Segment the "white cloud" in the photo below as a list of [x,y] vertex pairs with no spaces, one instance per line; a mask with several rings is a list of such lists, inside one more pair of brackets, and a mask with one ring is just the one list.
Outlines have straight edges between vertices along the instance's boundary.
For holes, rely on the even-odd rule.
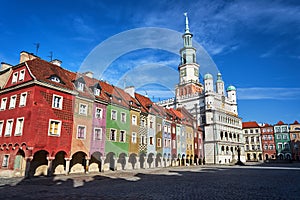
[[238,88],[237,93],[238,99],[243,100],[259,100],[264,99],[283,100],[293,100],[300,99],[300,88],[268,88],[258,87],[254,87],[252,88]]

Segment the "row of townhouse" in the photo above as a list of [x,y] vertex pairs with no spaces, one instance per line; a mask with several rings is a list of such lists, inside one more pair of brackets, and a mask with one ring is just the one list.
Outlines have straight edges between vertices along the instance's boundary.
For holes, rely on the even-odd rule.
[[3,62],[0,74],[0,169],[2,175],[13,176],[29,176],[87,172],[96,172],[110,170],[145,168],[198,164],[203,160],[203,147],[202,130],[198,127],[192,115],[185,108],[167,109],[153,103],[150,99],[135,92],[134,87],[128,87],[123,90],[104,81],[100,81],[94,78],[92,72],[82,73],[75,73],[62,68],[59,59],[48,62],[26,52],[20,52],[20,64],[13,66]]
[[299,147],[300,141],[300,125],[297,120],[292,124],[286,124],[280,120],[276,125],[263,124],[259,125],[256,121],[252,121],[248,122],[243,122],[243,129],[245,145],[245,151],[246,161],[260,161],[272,159],[289,160],[300,160],[300,151]]

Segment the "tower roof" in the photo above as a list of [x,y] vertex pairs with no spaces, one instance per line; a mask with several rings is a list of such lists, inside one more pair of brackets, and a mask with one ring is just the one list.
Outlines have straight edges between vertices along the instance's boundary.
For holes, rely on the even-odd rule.
[[229,85],[231,86],[228,86],[227,91],[236,91],[236,89],[233,85]]
[[189,29],[188,18],[187,13],[188,12],[184,13],[185,17],[185,33],[190,33]]
[[204,80],[209,79],[213,79],[213,76],[209,73],[208,73],[204,75]]

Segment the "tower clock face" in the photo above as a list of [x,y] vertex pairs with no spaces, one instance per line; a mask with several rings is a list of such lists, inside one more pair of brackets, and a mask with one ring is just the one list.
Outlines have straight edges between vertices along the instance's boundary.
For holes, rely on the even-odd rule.
[[186,69],[181,69],[180,72],[180,76],[185,76],[186,74]]

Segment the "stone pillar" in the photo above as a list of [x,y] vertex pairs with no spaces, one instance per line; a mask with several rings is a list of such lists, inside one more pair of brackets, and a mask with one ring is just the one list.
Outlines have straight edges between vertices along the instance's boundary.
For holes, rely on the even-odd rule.
[[25,174],[25,178],[29,178],[30,174],[29,175],[30,169],[30,164],[33,158],[32,155],[31,157],[27,157],[25,158],[26,162]]
[[117,169],[117,157],[115,156],[113,156],[114,162],[114,171],[118,170]]
[[84,165],[85,169],[85,173],[89,173],[89,160],[91,159],[87,158],[86,157],[85,167]]
[[99,158],[101,159],[101,169],[99,169],[102,173],[104,170],[104,165],[105,157],[104,157]]
[[52,168],[52,163],[55,158],[53,157],[47,157],[48,162],[47,169],[47,176],[52,176],[53,171]]
[[68,158],[65,158],[66,162],[65,170],[65,174],[68,175],[70,170],[70,160],[72,159]]

